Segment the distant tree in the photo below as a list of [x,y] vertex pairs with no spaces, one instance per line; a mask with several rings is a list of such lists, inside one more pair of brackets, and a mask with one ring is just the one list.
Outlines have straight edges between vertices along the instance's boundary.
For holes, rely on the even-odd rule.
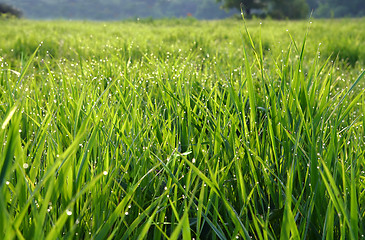
[[298,19],[305,18],[307,15],[308,17],[309,9],[308,3],[304,0],[216,0],[219,2],[223,2],[223,8],[235,8],[239,9],[242,7],[246,14],[250,15],[253,9],[264,9],[267,13],[269,15],[274,18],[279,19],[283,19],[287,18],[292,19]]
[[0,3],[0,15],[5,14],[13,16],[19,18],[22,16],[22,12],[18,9],[10,5],[2,3]]
[[312,10],[313,10],[317,8],[319,3],[319,0],[307,0],[307,3],[311,11]]
[[272,6],[269,11],[269,15],[276,19],[283,19],[287,18],[290,19],[302,19],[308,16],[309,12],[309,8],[308,3],[304,0],[272,0]]
[[241,6],[242,7],[246,14],[249,15],[251,14],[251,10],[254,9],[263,9],[261,8],[265,7],[265,1],[259,0],[217,0],[217,2],[223,2],[222,7],[226,9],[237,8],[235,9],[241,10]]
[[316,10],[314,15],[318,17],[361,17],[365,16],[365,5],[364,0],[345,0],[347,1],[339,0],[318,0],[318,7]]

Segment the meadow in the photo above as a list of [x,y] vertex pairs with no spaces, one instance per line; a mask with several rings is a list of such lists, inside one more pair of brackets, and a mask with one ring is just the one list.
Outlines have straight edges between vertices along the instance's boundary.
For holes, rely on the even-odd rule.
[[241,20],[198,21],[193,19],[147,20],[133,20],[120,22],[0,20],[0,239],[365,239],[365,68],[365,18],[355,19],[309,20],[305,21]]

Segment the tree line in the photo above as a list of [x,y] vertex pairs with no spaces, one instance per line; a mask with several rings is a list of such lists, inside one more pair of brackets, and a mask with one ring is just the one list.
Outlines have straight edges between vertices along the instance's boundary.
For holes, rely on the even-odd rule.
[[217,0],[218,2],[222,2],[224,8],[230,8],[243,9],[249,17],[252,10],[261,10],[262,14],[271,16],[271,17],[280,19],[284,18],[295,19],[305,18],[312,12],[314,17],[360,17],[365,16],[365,0],[290,0]]
[[80,19],[112,20],[134,18],[144,18],[148,17],[155,18],[185,17],[189,16],[200,19],[208,19],[225,18],[234,14],[238,14],[242,9],[247,17],[255,16],[260,17],[270,17],[276,19],[300,19],[308,17],[312,11],[314,17],[360,17],[365,16],[365,0],[257,0],[157,0],[67,0],[4,0],[0,5],[0,14],[9,13],[19,16],[23,13],[19,10],[21,8],[26,18],[57,18]]

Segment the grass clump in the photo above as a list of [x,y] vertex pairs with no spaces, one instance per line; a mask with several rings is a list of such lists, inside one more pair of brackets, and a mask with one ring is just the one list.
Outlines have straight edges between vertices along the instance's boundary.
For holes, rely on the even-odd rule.
[[[1,51],[2,70],[0,74],[0,138],[2,143],[0,149],[0,233],[3,239],[57,239],[113,239],[191,239],[275,239],[362,238],[365,233],[364,166],[365,119],[363,62],[356,61],[352,66],[342,59],[331,61],[330,54],[324,59],[306,27],[301,33],[303,41],[297,43],[294,30],[278,45],[262,30],[270,28],[264,21],[262,28],[252,28],[257,22],[248,22],[245,28],[233,21],[224,22],[194,22],[192,26],[178,26],[162,21],[161,26],[138,24],[105,23],[49,24],[28,21],[28,27],[16,26],[26,32],[43,27],[54,30],[43,46],[28,50],[26,41],[37,41],[42,32],[26,39],[19,35],[20,43],[10,41]],[[26,45],[20,53],[8,50],[13,44]],[[238,33],[235,37],[223,28],[232,24]],[[218,29],[210,37],[199,34],[199,30],[208,31]],[[289,22],[286,27],[307,26],[301,22]],[[80,35],[74,40],[65,33],[79,31]],[[135,39],[127,38],[123,31],[132,34],[136,26]],[[109,31],[108,39],[98,31]],[[282,22],[271,22],[279,29]],[[180,34],[188,29],[192,35]],[[117,30],[119,24],[127,29]],[[64,38],[58,39],[58,30]]]

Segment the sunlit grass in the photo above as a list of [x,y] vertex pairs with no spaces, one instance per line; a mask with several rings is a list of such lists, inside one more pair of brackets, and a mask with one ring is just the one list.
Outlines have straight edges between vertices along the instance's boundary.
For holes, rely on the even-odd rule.
[[[364,48],[365,31],[354,27],[364,25],[364,19],[339,21],[335,28],[326,21],[298,22],[253,21],[247,23],[235,21],[202,22],[177,20],[169,21],[113,23],[51,22],[6,22],[1,36],[7,36],[7,41],[1,39],[0,106],[0,239],[181,239],[290,239],[355,239],[364,237],[365,190],[365,143]],[[330,33],[341,35],[342,41],[333,41]],[[349,48],[348,55],[335,51]]]

